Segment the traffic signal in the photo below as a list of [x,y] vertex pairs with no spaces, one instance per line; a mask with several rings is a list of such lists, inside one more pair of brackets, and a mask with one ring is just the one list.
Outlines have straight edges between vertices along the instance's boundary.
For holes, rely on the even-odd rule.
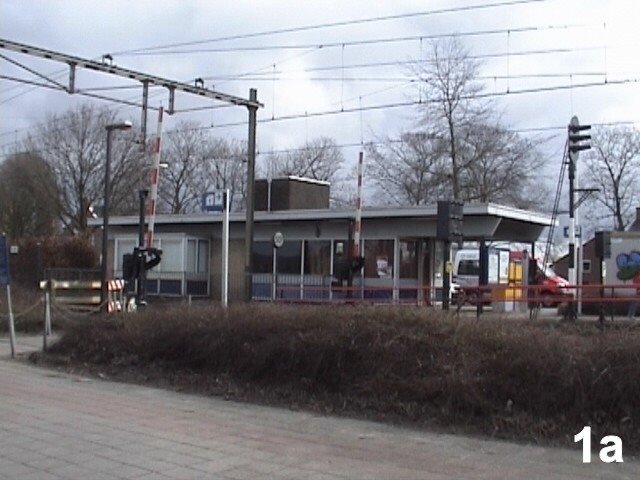
[[462,230],[463,226],[463,202],[454,200],[450,201],[438,201],[437,220],[437,230],[436,235],[439,240],[445,240],[454,242],[458,242],[462,240],[463,234]]
[[569,154],[572,159],[576,159],[579,151],[591,149],[591,145],[587,141],[591,139],[591,135],[583,134],[580,133],[591,129],[591,125],[580,125],[578,119],[574,116],[568,126],[568,146]]
[[123,255],[123,278],[128,281],[132,280],[137,277],[139,269],[138,268],[138,263],[136,260],[135,254],[128,253]]
[[611,258],[611,235],[609,231],[596,231],[595,234],[595,247],[596,257],[600,259]]
[[463,202],[459,201],[452,201],[450,205],[449,218],[450,232],[450,237],[453,242],[457,242],[462,240],[463,236]]

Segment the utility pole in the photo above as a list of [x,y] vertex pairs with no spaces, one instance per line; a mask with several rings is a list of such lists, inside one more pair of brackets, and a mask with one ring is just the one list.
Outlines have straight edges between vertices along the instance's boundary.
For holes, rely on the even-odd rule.
[[253,250],[254,211],[255,173],[256,145],[256,125],[258,104],[257,99],[257,89],[250,89],[250,103],[246,105],[249,113],[248,140],[247,175],[247,183],[245,239],[245,301],[250,302],[252,298]]
[[568,280],[570,285],[574,288],[573,293],[573,300],[569,307],[568,317],[571,319],[576,319],[575,303],[576,297],[575,286],[577,281],[575,266],[576,261],[575,248],[576,237],[574,212],[575,210],[575,188],[574,184],[575,180],[575,160],[570,150],[568,157],[569,165],[569,241],[568,264]]
[[230,199],[230,190],[225,188],[223,195],[223,214],[222,237],[222,257],[221,280],[221,303],[223,308],[227,308],[228,304],[229,263],[229,221]]
[[442,310],[449,310],[450,298],[450,292],[452,265],[450,256],[452,241],[461,244],[463,240],[463,202],[454,200],[448,201],[438,201],[437,210],[437,218],[436,239],[443,241],[443,277],[442,300]]
[[566,317],[572,320],[577,319],[576,303],[577,293],[575,288],[577,284],[577,273],[576,226],[575,212],[576,208],[576,180],[577,162],[580,151],[590,149],[591,145],[580,142],[591,139],[591,135],[581,135],[580,131],[590,130],[591,125],[580,125],[577,116],[573,116],[568,127],[568,140],[567,144],[568,148],[569,174],[569,250],[568,259],[569,263],[568,272],[568,281],[573,287],[573,300],[567,313]]
[[108,237],[109,215],[111,189],[110,180],[111,144],[112,132],[115,130],[128,130],[132,128],[132,124],[129,120],[121,123],[111,124],[105,126],[107,134],[106,153],[105,168],[104,191],[103,224],[101,252],[101,292],[100,301],[101,307],[105,313],[108,312],[108,306],[106,303],[108,294],[107,285],[108,253]]

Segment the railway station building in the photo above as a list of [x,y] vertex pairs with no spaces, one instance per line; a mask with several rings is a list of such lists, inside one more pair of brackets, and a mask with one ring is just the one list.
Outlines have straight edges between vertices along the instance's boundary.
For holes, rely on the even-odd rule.
[[[274,179],[269,186],[266,181],[256,181],[253,255],[252,298],[258,300],[318,301],[335,299],[345,294],[333,288],[337,266],[346,258],[355,209],[351,208],[329,208],[329,184],[296,177]],[[365,207],[362,212],[360,251],[364,257],[364,267],[352,285],[359,297],[388,301],[428,302],[435,298],[443,280],[443,243],[436,240],[437,208],[436,204],[413,207]],[[221,287],[222,214],[197,213],[178,215],[158,215],[155,220],[154,246],[163,250],[162,262],[147,274],[147,295],[207,297],[219,300]],[[510,242],[533,244],[552,220],[549,215],[490,203],[464,204],[463,236],[465,241]],[[245,293],[245,211],[230,213],[229,243],[229,301],[242,301]],[[137,243],[139,220],[136,215],[110,218],[108,243],[110,279],[122,276],[123,255],[131,252]],[[278,248],[274,243],[275,235],[285,240]]]

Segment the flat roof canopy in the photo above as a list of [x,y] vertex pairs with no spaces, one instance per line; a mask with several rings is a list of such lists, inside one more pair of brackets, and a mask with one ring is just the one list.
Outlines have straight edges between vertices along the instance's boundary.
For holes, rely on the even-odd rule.
[[[483,238],[487,240],[531,243],[538,240],[544,229],[552,224],[550,215],[493,204],[465,204],[464,209],[463,232],[465,240],[478,240]],[[432,238],[436,236],[437,206],[378,208],[364,208],[362,214],[362,232],[366,237],[371,235],[382,238],[385,234],[395,236],[423,238]],[[355,213],[354,209],[325,209],[321,210],[295,210],[255,213],[256,227],[282,225],[294,230],[297,225],[331,223],[345,223],[354,218]],[[214,225],[222,222],[221,214],[187,214],[157,215],[155,222],[159,232],[170,226],[175,231],[181,225]],[[110,225],[122,227],[137,226],[139,221],[138,216],[118,216],[110,218]],[[230,223],[235,224],[244,224],[245,212],[235,212],[230,215]],[[101,225],[101,219],[90,219],[89,225],[97,227]]]

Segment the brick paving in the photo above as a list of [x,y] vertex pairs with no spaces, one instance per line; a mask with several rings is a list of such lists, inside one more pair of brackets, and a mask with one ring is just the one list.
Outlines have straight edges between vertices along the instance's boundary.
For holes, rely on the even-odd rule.
[[[323,480],[352,479],[600,479],[640,479],[640,462],[625,455],[625,464],[607,465],[600,463],[596,452],[593,464],[582,465],[580,450],[561,450],[467,437],[409,430],[380,424],[233,402],[77,376],[37,367],[8,359],[8,344],[0,338],[0,479],[140,479],[300,479]],[[19,339],[19,351],[26,352],[40,346],[38,341]]]

